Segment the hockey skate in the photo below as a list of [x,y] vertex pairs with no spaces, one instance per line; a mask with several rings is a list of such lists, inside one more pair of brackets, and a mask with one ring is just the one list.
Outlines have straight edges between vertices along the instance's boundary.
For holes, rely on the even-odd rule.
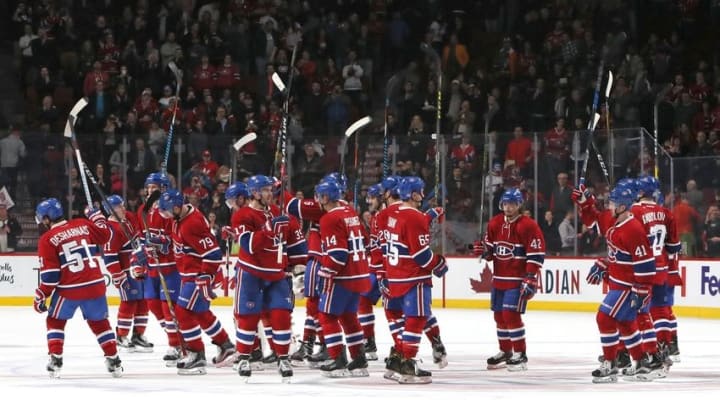
[[[632,362],[629,354],[626,350],[619,350],[617,354],[615,361],[616,361],[616,369],[621,370],[630,366]],[[605,360],[604,355],[598,356],[598,361],[602,364]]]
[[665,378],[667,375],[666,367],[663,358],[662,354],[658,353],[652,354],[646,354],[644,358],[646,367],[650,370],[649,375],[654,379],[658,379]]
[[273,364],[278,362],[278,357],[274,351],[273,351],[267,356],[266,356],[262,359],[262,363],[267,364]]
[[677,336],[673,336],[668,346],[668,355],[669,359],[673,361],[675,363],[679,363],[681,362],[680,357],[680,353],[678,343]]
[[369,338],[367,338],[364,344],[365,358],[369,361],[373,361],[378,360],[377,348],[374,336]]
[[323,376],[333,378],[341,378],[351,376],[347,368],[348,364],[346,356],[344,349],[340,353],[335,359],[331,359],[320,367]]
[[306,361],[312,353],[313,346],[313,342],[306,342],[300,341],[300,347],[290,356],[290,360],[292,365],[297,366],[306,365]]
[[431,343],[432,345],[433,362],[437,365],[439,369],[443,369],[443,368],[447,367],[448,363],[447,358],[447,353],[443,343],[439,335],[433,338]]
[[421,369],[418,364],[418,360],[414,359],[403,359],[400,368],[400,376],[397,383],[404,384],[427,384],[432,382],[432,373],[428,371]]
[[506,352],[500,351],[495,355],[487,359],[487,369],[490,370],[501,369],[506,367],[506,363],[512,356],[512,352]]
[[227,341],[217,346],[218,354],[211,360],[215,367],[226,367],[234,363],[236,350],[234,345],[228,340]]
[[134,347],[134,351],[144,353],[148,353],[153,352],[154,348],[154,344],[148,341],[144,335],[140,334],[133,334],[131,341],[131,343]]
[[671,367],[674,363],[669,354],[669,346],[664,343],[659,343],[658,348],[658,355],[662,363],[662,368],[666,376],[669,371]]
[[293,369],[289,359],[287,355],[278,357],[278,371],[281,376],[283,383],[290,383],[291,379],[293,376]]
[[136,347],[128,336],[123,336],[117,335],[116,341],[117,343],[117,347],[122,349],[129,353],[134,352],[136,351]]
[[400,355],[395,348],[396,347],[391,347],[389,357],[385,358],[386,370],[383,376],[384,378],[389,380],[398,381],[400,377],[400,368],[402,360]]
[[616,361],[611,361],[605,360],[601,363],[600,367],[592,372],[592,378],[593,383],[613,383],[617,382],[618,369],[616,365]]
[[106,356],[105,361],[106,369],[110,372],[113,377],[118,378],[122,376],[123,372],[123,368],[121,364],[121,360],[117,354],[113,356]]
[[653,376],[651,375],[651,371],[648,365],[649,360],[648,360],[646,355],[644,355],[638,360],[632,361],[630,366],[622,370],[624,376],[624,380],[634,382],[634,381],[649,382],[653,380]]
[[51,378],[59,378],[60,374],[63,364],[63,360],[62,355],[51,354],[49,358],[48,365],[47,363],[46,370],[48,371]]
[[364,346],[361,346],[358,354],[353,358],[351,362],[347,364],[347,369],[351,377],[369,377],[368,366],[368,362],[364,350]]
[[249,358],[250,366],[252,371],[264,371],[263,362],[263,354],[262,349],[258,348],[252,351]]
[[188,350],[186,356],[181,359],[177,361],[177,371],[179,375],[206,375],[206,361],[204,352],[196,352]]
[[507,360],[506,363],[508,371],[514,372],[519,371],[523,371],[527,370],[527,362],[528,360],[525,352],[515,352],[510,359]]
[[247,382],[252,373],[250,362],[250,355],[238,355],[238,364],[237,371],[243,382]]
[[165,361],[166,367],[176,367],[178,361],[182,356],[181,347],[170,347],[167,351],[162,360]]
[[315,369],[319,368],[324,364],[329,361],[329,357],[326,345],[322,344],[320,351],[309,356],[307,360],[309,368]]

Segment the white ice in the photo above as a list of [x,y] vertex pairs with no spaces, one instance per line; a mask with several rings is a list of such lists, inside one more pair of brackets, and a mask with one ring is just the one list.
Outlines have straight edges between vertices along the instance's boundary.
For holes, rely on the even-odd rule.
[[[593,313],[529,311],[525,316],[529,363],[527,372],[513,373],[503,370],[485,370],[485,359],[498,351],[492,314],[489,310],[435,309],[448,352],[449,367],[438,371],[432,362],[430,344],[424,339],[420,351],[424,367],[433,372],[433,384],[406,387],[382,378],[383,361],[371,362],[370,378],[330,379],[321,376],[319,371],[297,367],[291,384],[282,384],[274,365],[253,374],[248,384],[243,384],[231,368],[216,369],[209,365],[206,376],[178,376],[175,369],[166,368],[161,358],[167,348],[163,333],[152,317],[146,334],[156,345],[154,354],[120,353],[125,371],[123,378],[113,379],[105,370],[102,354],[91,332],[79,314],[67,324],[64,363],[61,379],[50,379],[44,369],[47,361],[44,316],[34,313],[31,308],[3,307],[0,311],[4,324],[0,331],[0,402],[9,405],[8,399],[20,397],[40,404],[51,400],[56,403],[152,403],[212,404],[222,401],[266,400],[272,403],[325,403],[329,400],[347,403],[415,405],[421,403],[472,403],[480,405],[485,401],[507,400],[546,404],[549,400],[567,403],[646,402],[676,400],[713,400],[720,391],[720,356],[718,352],[720,320],[678,318],[681,362],[673,366],[668,378],[647,383],[619,381],[615,384],[593,384],[589,374],[597,365],[596,360],[601,351]],[[376,332],[381,360],[389,350],[390,339],[381,309],[376,308]],[[215,311],[228,332],[234,337],[230,307],[216,307]],[[304,318],[304,308],[296,308],[294,329],[299,334]],[[215,354],[215,349],[206,338],[208,359]],[[118,308],[111,307],[113,323]]]

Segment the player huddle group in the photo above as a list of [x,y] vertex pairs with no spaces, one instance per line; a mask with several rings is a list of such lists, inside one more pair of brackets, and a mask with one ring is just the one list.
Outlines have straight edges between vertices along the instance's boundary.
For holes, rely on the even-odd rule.
[[[443,277],[448,269],[445,258],[431,250],[430,225],[443,220],[444,212],[438,207],[422,212],[425,183],[418,177],[389,176],[368,189],[367,201],[372,217],[368,231],[351,205],[345,201],[346,177],[334,172],[316,184],[314,198],[296,198],[282,188],[276,179],[259,174],[228,186],[225,203],[232,209],[231,224],[221,229],[221,237],[239,246],[234,276],[224,275],[223,255],[205,217],[172,188],[164,173],[151,173],[144,182],[148,198],[135,214],[126,211],[122,198],[115,195],[102,199],[108,217],[96,209],[86,209],[86,218],[66,220],[60,202],[52,198],[39,203],[35,217],[49,228],[39,239],[40,284],[35,293],[34,309],[48,313],[46,321],[50,376],[58,377],[61,371],[65,324],[79,308],[104,352],[107,370],[115,377],[123,375],[117,345],[132,351],[152,352],[154,346],[143,336],[151,311],[166,333],[169,349],[163,360],[182,375],[206,374],[207,363],[202,335],[207,334],[218,350],[211,361],[216,367],[232,366],[245,381],[265,364],[275,363],[283,381],[290,381],[294,366],[306,365],[329,377],[368,377],[368,360],[377,360],[373,306],[381,299],[393,341],[383,377],[405,384],[430,383],[432,374],[418,366],[417,354],[423,334],[431,341],[433,360],[441,369],[447,365],[447,355],[431,305],[432,276]],[[658,180],[648,175],[639,179],[621,179],[609,194],[610,208],[599,212],[593,195],[582,184],[571,194],[585,226],[597,225],[607,241],[609,256],[597,260],[586,277],[589,284],[607,283],[608,290],[596,316],[603,351],[600,367],[592,372],[593,382],[615,382],[621,369],[627,380],[646,381],[664,377],[678,352],[675,317],[672,312],[674,287],[683,284],[677,269],[680,246],[672,213],[661,205]],[[493,263],[491,302],[500,352],[486,360],[488,369],[526,370],[528,361],[522,315],[537,289],[537,279],[544,262],[545,241],[537,222],[522,214],[523,194],[513,187],[501,194],[500,213],[490,220],[484,238],[473,245],[473,253]],[[234,290],[235,344],[210,308],[215,290],[225,284]],[[295,292],[306,297],[306,315],[299,349],[290,355]],[[109,323],[103,267],[110,273],[121,298],[115,331]],[[258,332],[261,324],[272,353],[264,359]]]
[[[116,195],[101,199],[108,218],[98,209],[87,208],[84,218],[65,220],[62,206],[57,199],[44,200],[36,208],[36,220],[49,228],[39,239],[40,279],[33,306],[40,314],[47,311],[48,373],[58,378],[63,365],[64,326],[79,307],[105,353],[107,370],[116,378],[123,374],[117,346],[133,351],[150,352],[154,347],[144,336],[150,311],[167,334],[169,349],[163,360],[182,375],[206,374],[207,363],[202,335],[206,333],[219,351],[211,360],[216,367],[233,366],[245,381],[264,364],[275,363],[283,381],[290,381],[294,365],[302,364],[319,369],[328,377],[368,376],[368,360],[378,360],[374,334],[373,306],[382,297],[394,344],[386,360],[386,378],[409,384],[431,382],[431,373],[420,368],[416,358],[423,333],[430,339],[435,364],[447,366],[446,353],[431,306],[432,276],[442,277],[447,271],[445,258],[431,251],[429,229],[433,220],[442,221],[442,208],[418,211],[423,201],[424,182],[416,177],[389,177],[369,189],[368,202],[374,218],[369,232],[352,206],[345,201],[346,179],[342,174],[329,174],[316,186],[314,199],[299,199],[282,190],[277,180],[260,174],[228,186],[225,201],[232,210],[231,225],[222,228],[221,237],[239,245],[234,276],[224,275],[223,255],[205,217],[172,188],[166,175],[152,172],[145,181],[147,198],[136,214],[126,211],[122,198]],[[210,308],[215,289],[227,282],[234,291],[235,344]],[[306,297],[306,320],[299,350],[290,356],[294,288]],[[121,299],[115,331],[109,323],[103,268],[110,274]],[[258,330],[261,324],[273,354],[263,359]],[[307,222],[307,239],[300,221]]]

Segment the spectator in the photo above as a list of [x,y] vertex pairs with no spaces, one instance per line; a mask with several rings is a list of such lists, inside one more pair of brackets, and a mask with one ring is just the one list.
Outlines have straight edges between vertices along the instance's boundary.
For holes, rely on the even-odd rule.
[[502,189],[503,182],[504,182],[502,174],[502,165],[497,162],[493,164],[492,169],[485,177],[484,181],[485,199],[488,200],[494,196],[498,191]]
[[34,84],[35,89],[39,97],[49,96],[53,96],[56,86],[56,81],[52,78],[49,70],[45,65],[40,68],[39,76]]
[[156,158],[160,160],[163,158],[165,150],[168,135],[165,130],[161,127],[157,121],[152,121],[151,126],[148,132],[148,145],[149,149],[153,152]]
[[0,253],[10,253],[15,251],[17,247],[18,237],[22,235],[23,231],[21,226],[15,217],[9,215],[7,207],[5,204],[0,204]]
[[689,204],[698,212],[703,212],[704,200],[703,192],[699,190],[696,181],[692,179],[689,179],[686,185],[686,191],[685,195]]
[[129,172],[128,176],[131,187],[136,189],[142,187],[146,176],[157,168],[157,165],[154,154],[148,149],[146,147],[145,141],[141,136],[135,139],[134,147],[131,150],[128,158]]
[[570,154],[570,138],[565,128],[565,118],[557,118],[555,127],[547,131],[544,136],[544,148],[545,162],[549,169],[551,176],[556,177],[559,173],[567,171],[569,152]]
[[218,66],[216,70],[216,88],[226,90],[236,90],[240,85],[241,79],[239,66],[232,61],[232,57],[229,53],[224,56],[222,65]]
[[165,42],[161,46],[159,52],[160,52],[161,62],[163,66],[167,66],[170,61],[173,61],[177,51],[182,49],[181,45],[176,42],[176,33],[172,31],[167,33]]
[[57,108],[54,104],[52,96],[47,96],[43,97],[40,111],[38,114],[38,126],[44,125],[48,125],[52,129],[56,129],[57,125],[61,120],[60,113]]
[[[183,194],[185,198],[189,200],[193,197],[197,197],[199,204],[203,205],[208,202],[209,198],[209,193],[207,189],[202,184],[200,176],[194,175],[191,179],[190,185],[183,189]],[[199,208],[199,205],[195,206]]]
[[523,177],[528,177],[528,170],[531,164],[533,156],[532,147],[532,141],[524,136],[523,129],[521,126],[515,126],[513,133],[513,138],[508,144],[505,155],[505,167],[515,165],[520,171]]
[[16,192],[18,176],[18,170],[22,161],[26,156],[26,149],[21,137],[21,132],[17,129],[12,129],[9,135],[0,140],[0,184],[6,185],[8,192],[12,198],[16,198]]
[[451,153],[451,160],[454,166],[458,165],[460,161],[467,163],[465,164],[473,165],[476,155],[475,147],[470,143],[470,133],[462,134],[461,143],[454,147]]
[[344,133],[345,128],[347,127],[350,114],[350,102],[347,96],[343,95],[341,87],[339,85],[335,85],[332,93],[325,101],[325,110],[327,122],[328,135],[333,136],[339,136]]
[[568,174],[565,172],[560,172],[557,176],[557,183],[554,187],[551,195],[550,208],[556,216],[564,216],[569,211],[573,211],[573,204],[571,198],[572,188],[568,183]]
[[720,210],[717,205],[711,205],[708,210],[705,220],[702,237],[703,243],[703,249],[705,256],[715,258],[720,257]]
[[470,60],[470,55],[465,45],[459,43],[458,37],[456,33],[450,35],[449,43],[444,47],[442,55],[443,65],[443,71],[449,78],[454,78],[463,73]]
[[545,212],[543,219],[538,223],[545,238],[546,246],[546,251],[548,255],[558,255],[561,249],[561,240],[559,232],[559,223],[554,218],[552,211],[549,210]]
[[574,218],[575,216],[574,209],[566,212],[562,220],[558,226],[558,231],[561,243],[561,247],[560,252],[564,255],[571,255],[574,253],[575,247],[579,234],[575,230]]
[[94,94],[98,87],[98,83],[102,83],[102,88],[105,89],[105,84],[109,83],[110,77],[108,73],[102,70],[102,65],[100,61],[95,61],[93,64],[93,69],[85,75],[83,83],[83,93],[85,97],[89,97]]
[[210,150],[206,150],[202,152],[202,161],[198,163],[198,170],[205,176],[213,182],[214,182],[219,167],[218,163],[213,160],[211,154]]
[[677,230],[682,246],[682,252],[683,254],[691,257],[695,255],[696,249],[696,243],[695,230],[698,223],[699,223],[700,217],[696,209],[691,206],[686,195],[682,194],[679,201],[675,203],[672,213],[676,220]]
[[326,170],[323,165],[322,156],[320,155],[311,141],[306,140],[303,145],[303,153],[298,155],[294,165],[295,175],[294,183],[295,183],[297,189],[305,189],[314,186]]
[[137,118],[140,125],[146,132],[150,127],[151,122],[158,118],[159,108],[156,100],[152,96],[152,92],[149,88],[145,88],[142,92],[140,97],[136,101],[133,107],[133,111]]
[[470,102],[467,100],[463,100],[460,105],[460,109],[458,113],[457,117],[453,122],[453,134],[467,135],[469,136],[474,133],[474,127],[476,118],[476,114],[471,110],[470,106]]

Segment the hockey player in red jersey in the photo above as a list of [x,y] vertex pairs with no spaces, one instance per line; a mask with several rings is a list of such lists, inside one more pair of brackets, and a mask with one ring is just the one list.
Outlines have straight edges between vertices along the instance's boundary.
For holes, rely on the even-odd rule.
[[537,278],[544,262],[545,250],[545,241],[537,222],[530,218],[521,214],[524,200],[521,192],[516,188],[510,188],[502,193],[499,206],[502,212],[489,221],[483,242],[475,245],[475,252],[493,263],[493,276],[491,296],[491,305],[496,325],[500,352],[487,360],[487,369],[495,369],[507,366],[508,371],[522,371],[527,369],[525,330],[522,318],[528,301],[534,297],[537,289]]
[[[325,376],[334,377],[357,376],[368,376],[367,365],[364,350],[364,336],[357,314],[360,294],[368,291],[370,287],[364,232],[359,217],[353,208],[341,202],[342,189],[340,185],[332,180],[317,185],[315,189],[316,198],[326,212],[322,217],[319,224],[322,247],[322,255],[319,260],[320,267],[318,271],[320,295],[319,300],[319,315],[330,360],[320,368]],[[346,345],[352,361],[348,363],[345,350]]]
[[237,324],[236,339],[237,351],[239,355],[238,374],[246,380],[252,375],[249,360],[255,339],[257,326],[262,310],[269,310],[271,317],[273,345],[278,358],[278,371],[286,383],[292,377],[293,371],[288,356],[288,352],[291,339],[291,312],[293,308],[293,298],[290,284],[286,278],[285,272],[288,265],[288,256],[297,256],[297,250],[307,250],[305,243],[290,243],[291,238],[303,235],[300,230],[292,227],[289,217],[279,214],[279,208],[271,206],[273,197],[273,180],[266,176],[257,175],[249,178],[246,184],[251,195],[250,205],[241,208],[233,214],[231,225],[238,231],[240,248],[238,262],[239,271],[234,304]]
[[219,368],[235,353],[235,349],[222,325],[210,309],[211,302],[215,297],[213,289],[222,285],[223,275],[220,266],[222,262],[222,253],[215,238],[212,234],[207,220],[201,212],[189,204],[183,204],[183,194],[174,188],[164,192],[158,202],[158,212],[164,218],[172,220],[172,241],[178,268],[181,278],[180,292],[175,309],[180,331],[187,350],[185,356],[176,362],[179,375],[198,375],[205,374],[206,360],[202,332],[206,333],[218,348],[218,355],[211,360]]
[[[633,361],[631,365],[623,370],[630,380],[652,380],[652,371],[658,369],[663,365],[654,357],[643,352],[642,339],[637,320],[638,314],[650,306],[650,289],[656,274],[655,261],[643,226],[630,211],[637,195],[635,189],[625,184],[619,184],[612,190],[609,197],[610,205],[609,210],[615,218],[614,224],[604,231],[608,247],[607,267],[593,266],[587,280],[595,279],[600,280],[607,278],[609,285],[609,289],[597,313],[597,320],[603,352],[603,361],[598,369],[592,371],[593,383],[617,382],[617,355],[620,339],[628,351]],[[585,215],[598,215],[595,206],[587,206],[584,210],[590,211]]]
[[[658,180],[652,176],[643,176],[636,180],[639,200],[632,208],[633,215],[640,220],[646,230],[656,263],[657,273],[653,284],[649,318],[646,322],[651,321],[653,331],[656,335],[660,355],[667,365],[671,364],[669,356],[679,356],[676,331],[676,321],[672,309],[674,302],[674,287],[683,285],[683,281],[679,274],[678,258],[681,248],[674,217],[672,212],[657,202],[660,192]],[[643,341],[653,345],[652,339],[646,339],[644,327],[640,326],[643,331]],[[655,353],[649,345],[645,350],[650,353]]]
[[[319,293],[316,287],[318,283],[318,272],[322,255],[319,225],[319,221],[326,212],[316,199],[287,198],[287,210],[288,214],[300,220],[309,222],[307,236],[308,259],[303,277],[303,294],[306,299],[306,315],[300,349],[290,357],[295,362],[305,361],[312,368],[317,368],[329,358],[322,330],[322,326],[318,317],[319,311],[318,307]],[[319,183],[331,181],[338,183],[344,195],[346,188],[346,179],[344,175],[334,172],[323,177]],[[316,337],[320,345],[320,350],[313,354],[313,347]]]
[[431,300],[432,276],[442,277],[448,270],[444,256],[433,254],[430,245],[429,224],[425,215],[418,210],[423,198],[424,181],[417,177],[407,177],[402,179],[397,190],[398,196],[402,203],[391,205],[388,209],[385,231],[386,260],[385,264],[386,276],[382,284],[387,286],[389,298],[400,298],[405,322],[400,341],[395,341],[395,348],[402,358],[399,369],[395,370],[400,374],[398,382],[406,384],[430,383],[432,374],[419,368],[416,358],[422,333],[431,315]]
[[[99,210],[86,210],[87,219],[81,218],[66,220],[63,215],[63,207],[57,199],[51,198],[41,202],[36,209],[36,222],[49,224],[49,230],[42,235],[38,242],[38,254],[40,262],[40,281],[35,293],[33,307],[39,313],[49,312],[46,319],[48,351],[50,358],[46,368],[51,377],[59,377],[63,364],[64,332],[67,321],[73,317],[78,308],[82,313],[83,317],[94,334],[105,356],[105,364],[108,371],[115,377],[121,377],[123,369],[117,351],[116,338],[109,321],[105,282],[101,269],[103,262],[101,251],[102,247],[110,239],[110,232],[105,218]],[[51,298],[49,308],[45,305],[47,298]]]
[[[137,272],[134,277],[144,279],[144,293],[148,308],[158,320],[167,335],[169,348],[163,359],[168,367],[174,367],[181,354],[179,333],[166,298],[158,272],[162,272],[164,277],[170,299],[170,305],[175,305],[180,289],[180,276],[177,270],[174,255],[171,248],[172,220],[163,218],[157,211],[157,201],[146,207],[147,201],[138,208],[137,215],[142,246],[133,252],[133,261],[137,264],[131,267]],[[166,175],[160,172],[156,172],[148,175],[145,182],[145,190],[148,198],[154,195],[158,196],[171,185]]]
[[[142,280],[137,280],[130,275],[131,254],[133,250],[133,239],[137,237],[137,232],[126,210],[124,200],[118,195],[110,195],[107,199],[107,203],[114,213],[108,219],[108,223],[111,233],[111,237],[104,247],[103,255],[107,269],[111,275],[114,286],[118,289],[120,296],[120,304],[118,310],[116,333],[118,346],[122,347],[131,352],[152,352],[154,345],[148,341],[144,334],[148,320],[148,310],[147,303],[144,297],[144,284]],[[129,336],[131,329],[133,334]]]

